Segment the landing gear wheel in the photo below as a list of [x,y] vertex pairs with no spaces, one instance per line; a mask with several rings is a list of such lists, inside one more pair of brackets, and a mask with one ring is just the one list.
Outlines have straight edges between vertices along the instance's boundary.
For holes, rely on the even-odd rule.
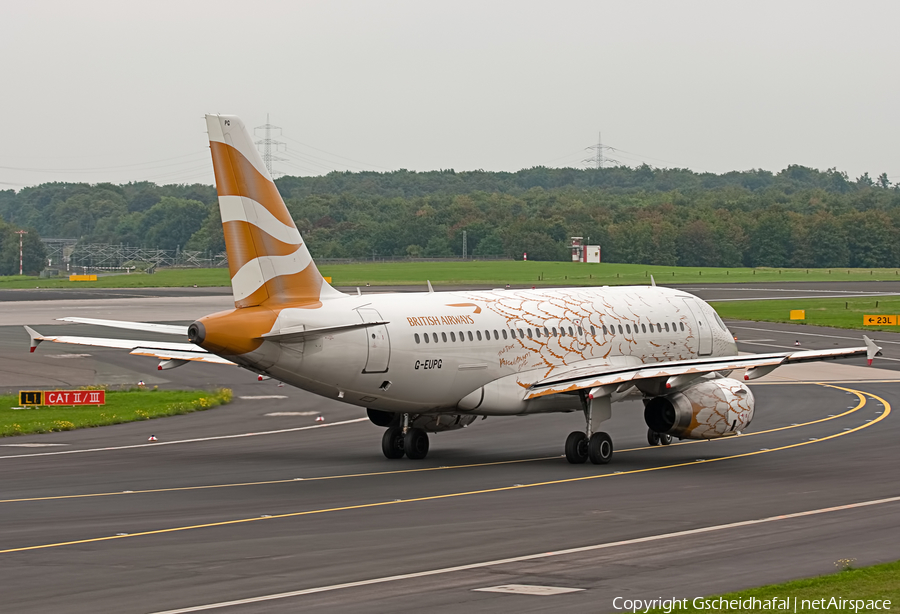
[[403,446],[407,456],[410,459],[417,460],[426,458],[429,448],[429,441],[427,433],[424,430],[416,428],[410,428],[407,432],[403,440]]
[[659,434],[659,439],[660,445],[666,446],[671,444],[673,440],[672,436],[669,434],[664,434]]
[[610,462],[613,454],[613,444],[609,435],[604,432],[597,432],[592,435],[589,441],[588,450],[590,460],[594,464],[606,464]]
[[565,446],[565,454],[569,463],[574,464],[580,464],[585,463],[588,458],[588,439],[584,432],[576,431],[568,435]]
[[389,459],[399,459],[403,457],[405,453],[404,446],[404,438],[401,427],[392,427],[385,430],[382,440],[382,450],[385,457]]
[[660,434],[652,429],[648,429],[647,438],[648,442],[650,446],[655,446],[660,445],[661,440],[660,438]]

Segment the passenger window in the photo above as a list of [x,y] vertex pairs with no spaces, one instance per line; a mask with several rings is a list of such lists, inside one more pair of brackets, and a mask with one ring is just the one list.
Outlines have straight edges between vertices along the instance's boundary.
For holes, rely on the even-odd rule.
[[591,333],[592,336],[596,336],[596,333],[595,328],[592,324],[590,327]]
[[495,340],[499,340],[499,334],[497,330],[495,329],[493,332]]
[[657,332],[661,333],[662,331],[662,325],[658,323],[656,324],[657,330]]
[[[519,338],[524,338],[525,335],[524,334],[523,329],[518,329],[518,334]],[[529,336],[530,338],[530,333]]]
[[555,338],[557,335],[557,330],[554,326],[551,330],[552,332],[552,334]]
[[579,326],[578,328],[577,326],[578,335],[580,336],[584,334],[581,326]]
[[508,337],[507,332],[505,329],[501,330],[501,331],[503,339],[506,340]]
[[482,335],[480,330],[477,330],[476,333],[477,338],[480,342],[482,339]]
[[574,336],[573,328],[572,327],[568,327],[568,331],[570,336]]
[[456,342],[456,337],[454,332],[452,330],[450,333],[450,338],[452,342]]
[[436,343],[438,343],[438,337],[437,333],[433,333],[433,341]]
[[618,325],[618,330],[619,334],[624,334],[624,332],[623,328],[621,324]]
[[473,335],[471,331],[467,331],[469,341],[473,341],[474,340]]
[[641,328],[643,333],[646,333],[647,331],[646,325],[645,324],[641,324]]
[[490,340],[491,336],[489,329],[484,331],[485,335],[485,340]]
[[602,325],[602,327],[603,335],[605,336],[608,334],[607,327],[604,325]]
[[420,342],[420,337],[418,333],[415,333],[414,336],[415,341],[418,345]]
[[669,324],[667,323],[664,324],[665,332],[669,332]]
[[683,322],[682,322],[678,324],[680,324],[680,328],[683,333],[685,329],[684,324]]
[[527,335],[530,340],[532,337],[532,332],[531,328],[527,328]]
[[442,332],[441,335],[442,341],[446,343],[447,341],[447,336],[445,332]]
[[626,324],[625,327],[627,333],[630,334],[631,334],[631,329],[630,324]]
[[430,343],[429,335],[426,333],[423,335],[425,343]]
[[550,336],[550,332],[547,327],[544,327],[543,329],[545,336],[549,337]]
[[535,334],[537,338],[540,338],[541,336],[541,332],[539,328],[535,328]]

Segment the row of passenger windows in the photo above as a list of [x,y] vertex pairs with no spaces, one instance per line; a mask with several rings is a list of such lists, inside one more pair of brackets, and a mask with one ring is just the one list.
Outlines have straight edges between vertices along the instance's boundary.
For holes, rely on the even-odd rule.
[[[570,327],[552,327],[516,329],[491,330],[459,331],[458,338],[459,342],[481,340],[486,340],[515,339],[550,337],[556,337],[575,336],[575,328],[578,335],[583,335],[584,331],[579,327]],[[447,342],[457,342],[457,335],[455,331],[436,333],[423,333],[420,338],[419,332],[413,335],[416,343]],[[648,333],[648,325],[640,323],[640,332],[637,324],[632,328],[631,324],[621,325],[601,326],[603,335],[616,335],[616,327],[619,334]],[[649,324],[650,333],[673,332],[680,330],[675,324],[663,323]],[[589,328],[591,336],[595,336],[597,332],[592,324]],[[683,323],[678,323],[682,332],[686,329]]]

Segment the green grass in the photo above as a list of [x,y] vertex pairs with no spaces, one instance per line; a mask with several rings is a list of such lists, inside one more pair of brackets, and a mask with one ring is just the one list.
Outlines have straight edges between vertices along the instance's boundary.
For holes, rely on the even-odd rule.
[[155,287],[226,286],[230,285],[230,281],[228,269],[162,269],[151,275],[144,273],[136,273],[104,276],[93,282],[68,281],[68,277],[43,279],[31,276],[0,276],[0,289],[66,288],[128,288]]
[[[876,330],[900,332],[900,326],[863,326],[863,315],[900,315],[900,297],[889,297],[839,298],[835,299],[827,298],[714,302],[710,303],[723,318],[745,320],[773,322],[785,322],[852,329]],[[805,310],[806,320],[790,320],[790,310]]]
[[[816,600],[832,598],[854,600],[887,600],[891,602],[889,610],[884,609],[860,608],[855,611],[862,612],[886,611],[897,612],[900,608],[900,561],[858,569],[848,568],[833,574],[730,593],[714,597],[703,598],[711,600],[720,597],[727,600],[740,600],[756,598],[762,601],[769,599],[788,599],[790,606],[788,610],[770,609],[727,609],[722,608],[708,609],[692,608],[692,599],[688,599],[688,608],[670,609],[674,613],[691,612],[728,612],[734,614],[757,612],[794,612],[794,598],[797,599],[797,612],[855,612],[852,608],[846,606],[842,609],[822,607],[815,609],[809,604],[804,604],[803,600]],[[667,612],[664,608],[649,610],[655,613]],[[838,561],[835,566],[842,567],[850,562]]]
[[[505,284],[547,286],[649,284],[651,274],[659,284],[688,283],[734,283],[788,281],[843,281],[900,280],[900,269],[817,269],[717,268],[675,267],[609,263],[591,264],[566,262],[473,261],[469,262],[399,262],[344,264],[325,264],[320,266],[323,275],[332,277],[335,286],[391,285],[425,285],[426,279],[437,285],[458,285],[475,284],[501,286]],[[95,282],[71,282],[66,279],[44,279],[14,276],[0,277],[0,289],[34,288],[151,287],[229,286],[228,269],[162,269],[151,275],[139,273],[101,277]]]
[[106,396],[106,405],[99,406],[51,407],[36,407],[18,408],[18,395],[0,395],[0,436],[8,436],[69,430],[143,420],[205,410],[231,401],[232,393],[231,389],[221,389],[214,391],[165,391],[154,389],[133,389],[125,391],[107,391]]

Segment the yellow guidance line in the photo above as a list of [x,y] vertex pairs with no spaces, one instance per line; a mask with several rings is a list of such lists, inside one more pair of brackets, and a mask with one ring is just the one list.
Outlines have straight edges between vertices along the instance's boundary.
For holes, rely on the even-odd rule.
[[739,454],[706,460],[699,460],[641,469],[503,487],[453,493],[423,497],[370,503],[281,514],[262,517],[256,517],[133,533],[126,535],[118,535],[0,550],[0,554],[30,551],[66,546],[101,542],[145,536],[179,532],[205,528],[220,527],[264,521],[345,511],[366,509],[463,497],[593,480],[611,477],[637,474],[748,457],[807,446],[850,434],[872,426],[886,418],[891,413],[891,406],[887,401],[876,395],[838,386],[826,385],[829,387],[854,393],[861,399],[861,404],[865,405],[867,396],[881,402],[885,409],[879,417],[858,427],[809,441],[805,441],[775,448]]
[[[161,493],[238,487],[283,484],[304,481],[318,481],[364,477],[372,477],[413,473],[483,467],[562,459],[563,455],[556,456],[445,466],[350,474],[236,483],[163,488],[126,491],[65,495],[12,499],[0,499],[0,503],[30,502],[143,494]],[[803,427],[844,417],[862,408],[866,402],[861,396],[861,401],[857,406],[840,414],[807,422],[755,432],[709,440],[693,440],[674,443],[670,447],[729,440],[738,437],[745,438],[785,430]],[[637,451],[661,449],[659,445],[616,450],[617,454]]]

